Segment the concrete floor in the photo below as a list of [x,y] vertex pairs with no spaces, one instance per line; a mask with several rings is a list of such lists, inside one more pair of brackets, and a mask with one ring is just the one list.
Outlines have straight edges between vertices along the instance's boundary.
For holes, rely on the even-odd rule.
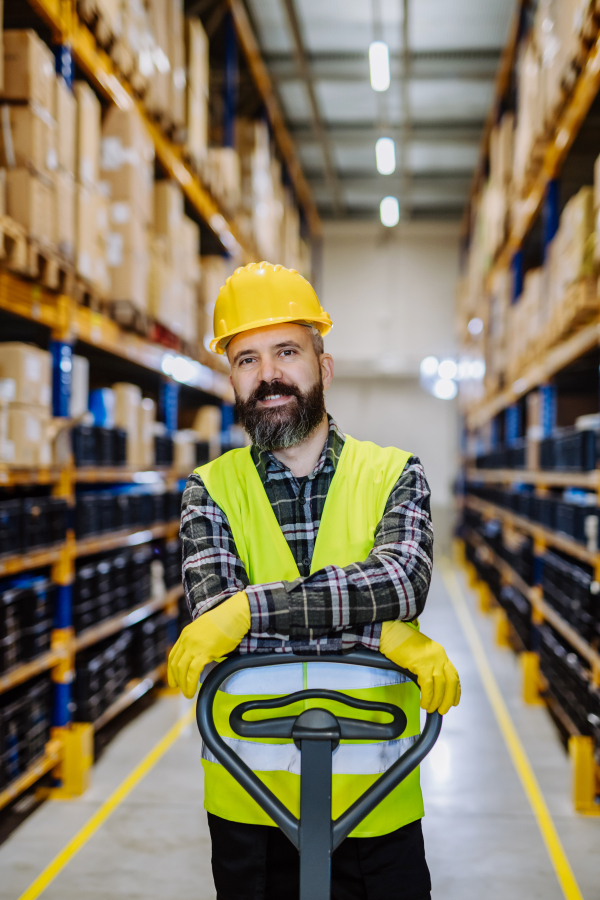
[[[445,645],[461,675],[463,698],[460,706],[446,717],[440,739],[421,769],[426,809],[424,829],[435,900],[542,900],[559,900],[563,896],[534,819],[507,752],[440,574],[436,571],[422,629]],[[214,900],[208,833],[202,805],[202,771],[199,763],[200,741],[194,726],[189,728],[43,893],[44,900],[159,900]],[[46,802],[21,825],[0,848],[0,900],[16,900],[107,797],[187,708],[187,701],[165,696],[125,728],[109,746],[94,770],[93,788],[82,798],[71,802]],[[473,599],[461,578],[461,583],[498,680],[536,774],[585,900],[600,899],[600,819],[575,816],[569,800],[570,766],[545,709],[525,707],[519,699],[520,680],[516,656],[493,645],[491,622],[475,612]]]

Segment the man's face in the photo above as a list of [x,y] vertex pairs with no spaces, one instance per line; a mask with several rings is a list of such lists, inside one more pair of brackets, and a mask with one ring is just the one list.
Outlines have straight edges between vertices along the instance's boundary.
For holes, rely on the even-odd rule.
[[319,358],[315,352],[310,329],[296,324],[282,324],[255,329],[235,336],[228,345],[227,355],[231,365],[231,380],[236,398],[236,409],[241,423],[257,446],[269,450],[295,446],[306,438],[321,422],[325,414],[323,391],[329,386],[333,373],[332,359],[327,353]]

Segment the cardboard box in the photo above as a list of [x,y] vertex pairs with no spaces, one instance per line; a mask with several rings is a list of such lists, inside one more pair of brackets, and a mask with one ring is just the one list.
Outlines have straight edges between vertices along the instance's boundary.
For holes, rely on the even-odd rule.
[[101,105],[96,95],[92,89],[86,82],[76,81],[74,85],[77,112],[76,119],[76,176],[79,183],[89,187],[95,187],[98,180],[99,172],[100,139],[101,127]]
[[110,197],[112,202],[127,202],[135,207],[136,213],[147,224],[151,223],[153,216],[154,145],[137,110],[124,111],[113,105],[107,112],[102,127],[101,160],[101,176],[110,186]]
[[56,145],[56,123],[47,111],[38,105],[12,105],[4,104],[0,109],[0,165],[11,168],[18,167],[32,168],[43,174],[49,174],[56,170],[58,164]]
[[127,462],[131,465],[138,465],[139,454],[138,441],[140,408],[142,401],[141,389],[136,385],[125,383],[115,383],[112,387],[115,399],[114,420],[115,427],[121,428],[127,432]]
[[176,182],[168,180],[163,180],[154,182],[154,229],[157,235],[167,235],[179,229],[184,213],[184,200],[182,192],[179,186]]
[[168,0],[148,0],[147,5],[150,25],[155,43],[153,54],[154,70],[149,80],[148,89],[144,97],[144,103],[149,112],[159,118],[163,116],[168,112],[170,96],[171,65],[169,59],[169,42],[168,37],[169,29],[167,13]]
[[209,41],[199,18],[186,19],[187,67],[186,105],[186,124],[187,132],[186,147],[190,156],[198,166],[202,165],[206,158],[208,143],[208,106],[209,84]]
[[69,416],[73,418],[79,418],[85,414],[88,410],[89,402],[89,359],[74,354],[72,357],[72,384],[71,395],[69,405]]
[[14,402],[21,404],[31,404],[44,408],[49,411],[52,397],[51,390],[51,360],[50,353],[32,345],[20,342],[6,342],[0,344],[0,378],[12,379],[16,382],[13,398]]
[[55,237],[57,249],[67,260],[75,261],[75,183],[73,174],[60,168],[55,174]]
[[172,285],[174,278],[172,269],[168,263],[167,242],[166,236],[152,235],[150,242],[149,281],[148,282],[148,313],[168,328],[171,308]]
[[50,416],[48,411],[41,407],[10,403],[8,413],[8,438],[14,445],[14,459],[15,465],[29,467],[46,466],[52,464],[52,449],[48,437],[48,427],[50,423]]
[[186,94],[185,45],[184,22],[184,0],[167,0],[167,29],[169,44],[169,59],[171,68],[169,86],[170,92],[168,113],[176,129],[182,129],[185,125]]
[[138,309],[145,312],[148,308],[148,284],[150,260],[148,250],[148,238],[144,224],[135,216],[131,216],[128,221],[120,225],[114,225],[111,221],[111,230],[108,238],[106,259],[110,278],[110,296],[111,300],[129,301]]
[[75,176],[76,160],[76,136],[77,102],[73,93],[67,85],[62,77],[57,76],[55,83],[55,99],[54,103],[57,133],[56,145],[58,164],[64,170]]
[[137,457],[136,464],[146,468],[152,468],[154,465],[154,426],[156,418],[156,407],[155,402],[148,398],[144,398],[141,403],[138,409],[138,426]]
[[181,269],[184,280],[190,284],[197,284],[200,279],[200,231],[199,224],[184,215],[180,226],[179,243],[181,249],[183,269]]
[[25,168],[15,168],[6,170],[6,200],[7,214],[23,225],[30,237],[52,246],[55,242],[55,191],[53,181],[36,174]]
[[4,85],[2,93],[6,99],[38,103],[53,116],[55,69],[53,53],[32,29],[27,30],[6,30],[3,35],[4,59]]
[[87,187],[77,184],[75,188],[75,236],[76,270],[81,276],[91,282],[94,274],[94,263],[96,251],[96,229],[95,192]]

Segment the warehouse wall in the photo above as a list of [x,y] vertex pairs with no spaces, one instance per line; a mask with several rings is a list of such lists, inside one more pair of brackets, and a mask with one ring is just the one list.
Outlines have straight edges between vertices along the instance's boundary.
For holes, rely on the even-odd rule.
[[406,448],[421,458],[431,486],[437,550],[446,548],[449,538],[451,494],[457,459],[456,403],[436,399],[421,388],[418,381],[419,362],[427,355],[454,356],[454,293],[458,268],[458,227],[453,224],[414,223],[388,230],[376,223],[327,223],[324,236],[322,284],[322,303],[334,320],[334,328],[326,340],[326,349],[333,355],[336,366],[335,380],[327,395],[327,406],[342,428],[358,438]]

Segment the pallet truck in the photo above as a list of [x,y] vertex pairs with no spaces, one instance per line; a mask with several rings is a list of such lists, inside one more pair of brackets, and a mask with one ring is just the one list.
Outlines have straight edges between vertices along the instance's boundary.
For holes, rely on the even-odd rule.
[[[406,714],[394,704],[359,700],[329,689],[305,689],[285,696],[241,703],[230,713],[230,726],[242,738],[281,738],[293,740],[301,753],[300,819],[291,813],[217,733],[213,716],[213,705],[218,689],[227,678],[242,669],[296,663],[326,663],[361,665],[400,672],[417,684],[417,677],[376,652],[359,650],[348,654],[323,656],[264,654],[235,655],[227,658],[213,669],[202,684],[196,708],[198,726],[203,739],[216,758],[272,819],[300,852],[300,900],[330,900],[331,878],[331,855],[352,830],[402,781],[417,767],[433,747],[441,730],[442,718],[438,712],[428,713],[422,733],[411,747],[359,798],[335,820],[331,820],[332,774],[332,755],[341,740],[395,740],[406,730]],[[391,722],[383,723],[334,715],[323,708],[309,708],[298,715],[248,721],[243,717],[250,711],[279,709],[304,700],[330,700],[358,710],[388,713],[392,718]]]

